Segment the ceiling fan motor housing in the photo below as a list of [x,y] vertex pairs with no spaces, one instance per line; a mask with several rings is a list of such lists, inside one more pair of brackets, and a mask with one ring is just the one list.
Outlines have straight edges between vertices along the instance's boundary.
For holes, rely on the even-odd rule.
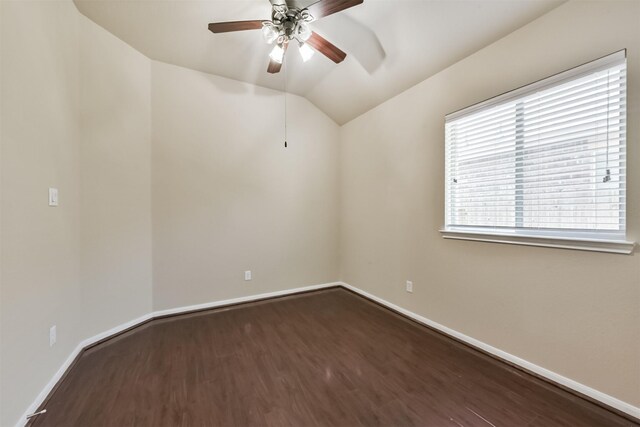
[[307,9],[288,8],[286,5],[273,5],[272,20],[263,22],[263,32],[268,43],[276,41],[279,45],[287,43],[295,39],[300,43],[307,41],[311,35],[311,31],[308,26],[308,23],[313,21],[314,19]]

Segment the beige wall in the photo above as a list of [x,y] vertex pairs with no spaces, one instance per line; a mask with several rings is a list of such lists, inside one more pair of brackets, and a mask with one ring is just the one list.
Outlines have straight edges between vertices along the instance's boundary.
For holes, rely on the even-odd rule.
[[[152,62],[152,100],[153,146],[152,150],[154,287],[153,304],[155,310],[334,281],[338,279],[337,160],[338,126],[306,100],[290,94],[288,98],[288,148],[283,147],[283,93],[158,62]],[[243,276],[245,270],[253,271],[253,280],[245,282]]]
[[[444,114],[623,48],[628,48],[628,237],[640,240],[640,124],[640,2],[605,1],[593,2],[569,2],[503,39],[452,66],[342,127],[341,132],[341,274],[344,281],[453,329],[636,406],[640,406],[640,257],[472,242],[443,240],[439,233],[444,218]],[[405,280],[414,280],[414,294],[404,292]]]
[[151,230],[151,143],[150,60],[83,16],[81,22],[80,58],[81,82],[80,102],[81,143],[80,147],[81,239],[80,277],[82,285],[82,298],[86,325],[85,336],[91,336],[138,317],[151,311],[152,277]]
[[[80,32],[78,15],[71,2],[16,2],[2,1],[1,49],[2,63],[2,225],[2,291],[0,329],[2,344],[0,355],[2,426],[12,426],[81,339],[79,263],[80,240],[79,219],[80,191],[78,182],[79,128],[78,124],[79,88],[78,38]],[[60,191],[60,206],[52,209],[47,206],[47,187],[57,187]],[[51,349],[48,342],[49,327],[55,323],[58,329],[58,343]]]
[[[75,348],[84,339],[148,312],[151,306],[150,122],[150,61],[78,13],[71,1],[1,1],[2,10],[1,163],[2,183],[0,339],[0,426],[14,425]],[[57,187],[60,192],[60,207],[47,207],[47,187]],[[57,345],[49,347],[49,328],[57,324]]]

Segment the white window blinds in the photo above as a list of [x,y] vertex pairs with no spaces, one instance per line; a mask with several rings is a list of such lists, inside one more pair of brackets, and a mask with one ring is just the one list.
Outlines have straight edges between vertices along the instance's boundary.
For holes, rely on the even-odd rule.
[[493,231],[548,236],[584,236],[621,240],[625,238],[625,206],[626,66],[625,52],[622,51],[446,116],[446,229]]

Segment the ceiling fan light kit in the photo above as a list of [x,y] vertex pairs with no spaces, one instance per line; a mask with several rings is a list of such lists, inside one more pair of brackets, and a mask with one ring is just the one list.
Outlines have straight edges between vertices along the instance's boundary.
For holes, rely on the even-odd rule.
[[288,8],[284,5],[274,5],[272,11],[272,21],[263,21],[263,33],[268,44],[272,44],[276,40],[278,44],[287,43],[295,39],[302,43],[306,42],[312,34],[307,24],[315,19],[310,14],[307,9]]
[[306,44],[301,43],[303,44],[300,44],[299,51],[301,56],[303,60],[303,62],[307,62],[314,54],[314,50]]
[[279,37],[279,32],[275,26],[270,22],[266,20],[263,24],[262,33],[265,40],[268,44],[271,44],[276,41]]
[[364,0],[320,0],[305,8],[292,7],[293,0],[270,0],[272,4],[272,16],[270,21],[266,20],[241,21],[210,23],[208,29],[214,33],[221,33],[257,29],[261,29],[265,41],[269,44],[276,43],[269,56],[270,62],[267,71],[272,74],[280,72],[288,44],[292,41],[297,41],[299,45],[299,53],[305,63],[314,55],[314,49],[318,51],[336,63],[342,62],[346,57],[346,53],[310,29],[309,23],[321,18],[363,3]]
[[278,64],[282,64],[284,57],[285,50],[284,49],[281,45],[277,44],[278,45],[275,45],[269,56],[270,56],[271,60],[277,62]]
[[284,52],[283,45],[293,40],[297,40],[300,46],[300,53],[304,62],[310,59],[314,52],[304,43],[310,38],[312,33],[308,25],[313,19],[306,9],[302,10],[294,8],[289,9],[285,6],[281,5],[273,5],[272,21],[264,21],[262,31],[264,39],[268,44],[277,43],[274,47],[270,55],[270,59],[282,65],[284,57]]

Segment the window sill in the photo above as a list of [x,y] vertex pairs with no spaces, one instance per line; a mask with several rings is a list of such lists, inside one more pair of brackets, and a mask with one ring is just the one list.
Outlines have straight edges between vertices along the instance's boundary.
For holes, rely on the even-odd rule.
[[510,234],[490,233],[486,233],[471,231],[449,230],[439,230],[444,239],[450,239],[509,244],[555,248],[620,254],[624,254],[628,255],[633,253],[635,243],[626,241],[574,238],[558,237],[536,236],[525,236]]

